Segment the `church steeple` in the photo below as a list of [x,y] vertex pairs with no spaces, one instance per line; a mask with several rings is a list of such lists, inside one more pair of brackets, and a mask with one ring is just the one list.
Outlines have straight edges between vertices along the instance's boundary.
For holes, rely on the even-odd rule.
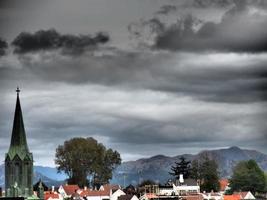
[[10,159],[13,159],[15,155],[18,155],[22,160],[29,152],[29,151],[26,138],[25,130],[23,121],[23,117],[21,108],[19,95],[20,91],[19,87],[17,87],[17,91],[16,89],[17,95],[16,106],[15,111],[12,134],[10,146],[8,153],[8,154],[10,157]]
[[16,91],[17,92],[17,96],[15,112],[14,117],[11,141],[8,153],[6,154],[5,161],[5,179],[6,197],[30,197],[33,193],[32,180],[33,182],[33,155],[29,151],[27,143],[23,120],[22,112],[21,108],[19,94],[20,90],[18,87]]

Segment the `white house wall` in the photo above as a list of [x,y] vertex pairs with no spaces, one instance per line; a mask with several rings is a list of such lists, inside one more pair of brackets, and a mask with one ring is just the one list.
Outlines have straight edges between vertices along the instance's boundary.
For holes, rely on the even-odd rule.
[[87,196],[87,200],[99,200],[108,199],[111,197],[107,196]]
[[122,190],[118,189],[117,191],[113,193],[110,197],[110,200],[118,200],[118,197],[122,195],[126,195],[125,194]]

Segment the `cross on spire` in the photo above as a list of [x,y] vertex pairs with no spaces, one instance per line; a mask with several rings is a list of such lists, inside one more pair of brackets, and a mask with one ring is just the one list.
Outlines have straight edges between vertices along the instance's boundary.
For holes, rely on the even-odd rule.
[[17,85],[16,93],[17,91],[17,96],[19,96],[20,91],[21,91],[19,87]]

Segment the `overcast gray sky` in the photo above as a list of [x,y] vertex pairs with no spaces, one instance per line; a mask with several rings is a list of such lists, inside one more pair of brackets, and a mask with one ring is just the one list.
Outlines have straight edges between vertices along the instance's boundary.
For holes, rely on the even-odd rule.
[[35,164],[49,166],[54,166],[55,147],[73,137],[93,137],[108,147],[118,150],[125,161],[161,154],[172,156],[185,153],[196,153],[202,150],[228,147],[234,145],[267,153],[266,112],[267,54],[267,3],[263,0],[109,0],[66,0],[28,1],[2,0],[0,4],[0,87],[1,98],[0,105],[0,158],[2,162],[9,146],[16,98],[15,89],[18,84],[22,91],[20,95],[29,147],[34,156]]

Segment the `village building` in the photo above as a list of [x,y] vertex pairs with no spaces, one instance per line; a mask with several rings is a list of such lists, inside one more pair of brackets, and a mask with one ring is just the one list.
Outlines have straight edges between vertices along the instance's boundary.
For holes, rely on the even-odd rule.
[[51,192],[45,192],[44,195],[44,200],[63,200],[63,197],[59,194],[55,192],[49,191]]
[[137,196],[136,195],[126,194],[127,195],[122,195],[117,199],[120,200],[139,200]]
[[181,196],[195,195],[200,193],[200,187],[197,181],[193,179],[184,179],[182,174],[181,173],[178,184],[176,185],[173,184],[173,189],[175,194]]
[[249,191],[245,192],[235,192],[234,194],[230,195],[224,195],[223,198],[225,200],[254,200],[256,199],[254,195]]
[[204,200],[223,200],[223,195],[220,193],[210,192],[212,193],[202,193],[202,196]]
[[58,190],[59,194],[64,198],[69,198],[80,189],[78,185],[69,185],[65,184],[67,185],[61,185]]
[[115,190],[117,191],[112,192],[112,194],[110,196],[110,200],[118,200],[119,197],[123,195],[126,195],[126,193],[120,189]]

